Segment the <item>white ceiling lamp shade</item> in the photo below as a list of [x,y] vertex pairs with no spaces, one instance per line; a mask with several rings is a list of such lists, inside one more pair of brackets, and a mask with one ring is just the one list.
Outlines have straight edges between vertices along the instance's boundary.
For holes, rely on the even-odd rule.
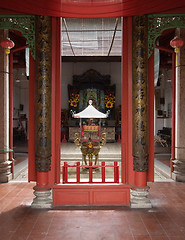
[[72,116],[75,118],[107,118],[109,114],[110,111],[106,111],[108,112],[105,114],[99,111],[95,108],[92,105],[92,100],[89,100],[89,104],[87,108],[86,108],[82,111],[78,113],[72,112]]

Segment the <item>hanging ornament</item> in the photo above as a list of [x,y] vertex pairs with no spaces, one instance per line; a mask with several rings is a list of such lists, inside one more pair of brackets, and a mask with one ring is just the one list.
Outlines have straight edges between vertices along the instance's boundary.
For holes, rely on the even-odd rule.
[[170,41],[170,46],[173,47],[176,54],[176,66],[178,66],[178,55],[180,47],[181,47],[185,44],[184,43],[183,39],[180,38],[176,36],[175,38]]
[[5,49],[5,53],[7,57],[7,67],[8,65],[8,56],[10,53],[10,49],[14,47],[15,45],[13,41],[11,40],[9,39],[11,38],[6,38],[8,39],[4,40],[0,43],[1,47],[3,47]]

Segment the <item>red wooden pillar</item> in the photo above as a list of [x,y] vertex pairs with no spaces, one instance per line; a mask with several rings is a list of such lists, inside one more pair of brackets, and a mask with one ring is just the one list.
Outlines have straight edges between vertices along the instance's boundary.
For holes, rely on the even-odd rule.
[[28,151],[28,181],[36,181],[36,177],[35,160],[35,61],[31,55],[30,53],[29,64],[29,123],[28,128],[29,132]]
[[55,101],[56,108],[54,109],[56,110],[55,113],[56,114],[55,121],[55,133],[56,145],[55,154],[56,152],[55,161],[55,183],[60,183],[61,171],[60,173],[61,154],[61,19],[60,17],[56,17],[54,22],[56,27],[55,34],[56,41],[56,45],[52,47],[56,49],[55,61],[56,71],[56,77],[55,75],[56,82]]
[[49,185],[52,186],[56,183],[60,183],[60,161],[61,139],[61,20],[60,18],[52,17],[52,94],[51,105],[52,103],[51,126],[52,149],[51,164],[51,170],[49,173]]
[[36,16],[36,54],[35,77],[35,138],[35,162],[36,174],[37,182],[34,188],[34,193],[36,197],[32,203],[32,208],[51,208],[52,204],[51,187],[49,183],[49,173],[53,165],[51,162],[52,148],[52,130],[51,125],[52,95],[52,18],[47,16]]
[[144,172],[139,172],[135,171],[135,185],[136,187],[140,187],[143,188],[144,187],[145,188],[147,184],[147,172],[146,171]]
[[123,33],[122,37],[123,41],[122,48],[122,84],[121,117],[121,139],[122,161],[122,171],[121,175],[122,183],[128,183],[133,185],[135,176],[134,174],[133,167],[132,144],[132,17],[124,17],[123,20]]
[[149,123],[148,121],[149,129],[149,149],[148,166],[148,170],[147,181],[154,181],[154,54],[152,54],[148,60],[148,96],[149,114]]
[[[33,123],[29,125],[32,132],[29,151],[30,151],[30,164],[31,168],[29,170],[30,176],[29,180],[36,180],[36,185],[34,188],[35,192],[34,193],[36,197],[33,201],[32,206],[34,208],[47,208],[52,206],[52,201],[51,190],[54,184],[60,182],[60,143],[61,121],[61,51],[60,34],[61,30],[60,25],[60,18],[51,18],[39,16],[37,20],[42,25],[48,28],[48,35],[44,38],[40,37],[42,33],[37,34],[40,41],[36,40],[38,44],[46,38],[48,37],[48,41],[42,43],[44,47],[41,51],[37,45],[37,51],[43,53],[43,55],[37,53],[37,65],[41,63],[41,66],[36,66],[37,85],[33,81],[30,87],[33,91],[30,97],[30,103],[35,99],[36,106],[32,105],[30,109],[30,117],[32,117]],[[35,88],[37,88],[37,95],[35,96]],[[35,79],[35,73],[31,76]],[[50,71],[46,75],[45,71]],[[33,144],[36,140],[37,145]],[[37,160],[35,159],[35,152]],[[34,117],[36,112],[36,118]],[[49,110],[51,106],[51,111]],[[35,118],[37,122],[34,121]],[[51,158],[51,161],[48,159]]]
[[132,108],[133,120],[132,124],[133,128],[132,136],[133,148],[132,146],[133,160],[133,167],[135,171],[135,181],[134,186],[131,191],[131,208],[151,208],[151,204],[147,196],[148,195],[147,178],[149,147],[149,136],[148,127],[149,123],[148,118],[148,69],[147,60],[148,62],[147,45],[148,34],[147,29],[147,15],[139,15],[132,18],[133,21],[132,26],[133,31],[132,45],[133,49],[132,60],[132,99]]

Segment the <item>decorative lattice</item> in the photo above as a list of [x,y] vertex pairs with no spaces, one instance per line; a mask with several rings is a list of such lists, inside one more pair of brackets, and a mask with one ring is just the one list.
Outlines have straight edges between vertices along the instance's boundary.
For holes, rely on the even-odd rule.
[[161,35],[164,30],[172,28],[185,28],[185,14],[152,14],[148,15],[148,57],[150,57],[152,53],[155,46],[155,40]]
[[35,16],[33,15],[0,15],[0,29],[13,29],[21,32],[23,35],[27,40],[28,46],[34,59],[35,59]]

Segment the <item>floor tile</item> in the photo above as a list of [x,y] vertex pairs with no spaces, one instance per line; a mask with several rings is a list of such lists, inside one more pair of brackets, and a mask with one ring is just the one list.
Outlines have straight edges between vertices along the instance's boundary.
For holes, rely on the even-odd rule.
[[86,240],[84,239],[92,240],[110,240],[138,240],[142,239],[161,240],[185,240],[185,217],[184,213],[185,195],[185,183],[149,183],[150,189],[150,198],[156,205],[151,209],[131,209],[128,207],[120,209],[111,209],[81,210],[59,210],[53,209],[49,210],[38,210],[30,208],[30,204],[33,199],[33,189],[34,183],[21,183],[11,182],[7,184],[0,184],[0,212],[0,240],[35,240],[39,239],[46,240]]

